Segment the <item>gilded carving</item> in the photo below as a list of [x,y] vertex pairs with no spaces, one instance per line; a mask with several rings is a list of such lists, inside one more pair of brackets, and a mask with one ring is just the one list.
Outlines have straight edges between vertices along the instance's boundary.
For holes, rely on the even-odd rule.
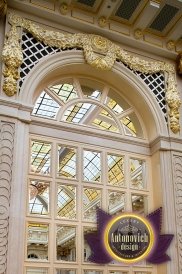
[[9,96],[10,96],[14,95],[17,91],[17,81],[19,78],[19,67],[21,64],[23,60],[23,56],[19,41],[19,38],[16,26],[14,25],[13,25],[10,30],[7,36],[7,38],[5,42],[4,47],[2,54],[2,59],[5,63],[5,67],[3,71],[3,74],[5,78],[4,82],[3,87],[4,92]]
[[169,109],[170,128],[175,133],[179,132],[180,128],[179,123],[179,108],[181,103],[180,100],[176,85],[175,72],[175,68],[172,64],[158,61],[158,62],[147,61],[142,59],[127,52],[109,40],[99,35],[87,34],[65,34],[51,30],[47,30],[28,20],[22,18],[14,14],[9,14],[9,22],[12,26],[11,32],[14,37],[12,42],[10,33],[5,45],[3,52],[3,57],[6,67],[4,73],[5,77],[4,86],[4,91],[10,96],[16,92],[16,82],[19,77],[18,72],[18,68],[22,62],[22,54],[18,40],[18,35],[15,27],[22,27],[32,34],[36,39],[45,44],[51,46],[64,49],[69,48],[82,48],[86,62],[97,69],[107,70],[111,70],[116,60],[119,60],[127,65],[132,70],[150,74],[160,72],[166,72],[168,75],[167,84],[166,99]]
[[0,184],[0,274],[6,274],[7,256],[8,237],[9,215],[10,194],[11,184],[12,171],[13,155],[14,133],[14,124],[4,122],[0,122],[0,139],[1,143],[0,150],[0,179],[1,177]]
[[179,75],[182,75],[182,52],[179,52],[179,53],[176,60],[177,67],[177,71]]

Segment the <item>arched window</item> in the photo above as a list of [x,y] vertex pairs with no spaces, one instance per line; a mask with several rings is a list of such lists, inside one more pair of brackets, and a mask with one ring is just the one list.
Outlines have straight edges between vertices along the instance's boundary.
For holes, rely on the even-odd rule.
[[[30,156],[28,178],[28,185],[29,189],[27,207],[26,228],[27,232],[25,258],[25,274],[74,274],[78,273],[91,274],[149,274],[156,273],[154,267],[143,262],[133,266],[127,266],[115,261],[106,266],[89,262],[90,249],[83,236],[89,232],[96,230],[96,208],[99,207],[113,215],[128,211],[146,215],[152,205],[152,188],[150,175],[150,157],[148,151],[143,149],[142,144],[147,142],[144,125],[140,116],[133,105],[121,94],[120,90],[92,78],[75,76],[75,77],[64,77],[47,86],[41,91],[36,99],[32,113],[32,125],[30,129]],[[37,253],[37,258],[32,258],[29,254]]]

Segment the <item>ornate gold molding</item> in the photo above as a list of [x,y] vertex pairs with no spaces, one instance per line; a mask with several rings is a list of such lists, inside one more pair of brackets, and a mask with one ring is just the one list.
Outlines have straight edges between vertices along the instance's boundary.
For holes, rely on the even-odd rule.
[[65,34],[55,31],[47,30],[28,20],[20,17],[14,14],[9,14],[9,22],[12,26],[4,46],[3,55],[3,60],[6,67],[4,71],[5,80],[3,88],[6,94],[10,96],[16,93],[16,82],[19,77],[18,70],[23,60],[22,53],[19,42],[18,34],[16,28],[21,27],[25,29],[33,35],[33,37],[47,45],[63,49],[68,48],[82,48],[85,59],[86,62],[97,69],[106,70],[111,70],[116,60],[119,60],[128,66],[132,70],[150,74],[162,71],[168,73],[166,95],[166,99],[169,109],[169,118],[171,130],[175,133],[179,132],[180,128],[179,121],[179,109],[181,102],[177,89],[175,75],[175,68],[172,64],[158,61],[159,62],[147,61],[128,53],[117,45],[102,36],[90,34],[84,34],[80,33],[76,34]]

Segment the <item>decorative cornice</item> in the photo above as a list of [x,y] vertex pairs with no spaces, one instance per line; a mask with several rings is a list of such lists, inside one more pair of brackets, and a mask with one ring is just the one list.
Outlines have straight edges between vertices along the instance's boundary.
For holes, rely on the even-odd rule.
[[9,16],[9,22],[12,26],[4,46],[3,55],[3,60],[5,64],[4,76],[5,76],[3,89],[8,96],[11,96],[15,94],[17,89],[17,80],[19,77],[18,71],[23,59],[22,52],[16,27],[22,27],[32,34],[36,39],[47,45],[63,49],[70,48],[82,48],[84,56],[86,62],[97,69],[106,70],[111,70],[116,60],[119,60],[128,66],[132,70],[150,74],[160,72],[166,72],[168,76],[167,80],[166,99],[169,109],[169,115],[170,127],[173,132],[176,133],[180,131],[179,118],[179,109],[181,102],[177,88],[175,76],[175,68],[172,64],[159,61],[158,62],[148,61],[142,59],[127,52],[111,41],[101,36],[92,34],[84,34],[80,33],[76,34],[65,34],[58,32],[44,29],[37,24],[33,23],[29,20],[20,17],[11,13]]
[[13,158],[14,136],[14,124],[8,122],[4,122],[0,121],[0,145],[1,143],[0,150],[0,179],[1,177],[0,184],[0,274],[4,274],[6,273],[7,263],[7,254],[8,238],[9,216],[10,195],[11,191],[12,170]]

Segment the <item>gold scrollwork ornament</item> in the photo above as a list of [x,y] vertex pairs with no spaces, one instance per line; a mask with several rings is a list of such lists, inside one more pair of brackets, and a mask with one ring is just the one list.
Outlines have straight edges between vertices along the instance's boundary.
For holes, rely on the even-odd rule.
[[17,91],[17,81],[19,78],[19,66],[22,64],[23,60],[23,56],[19,41],[19,38],[16,26],[13,25],[10,30],[7,36],[7,39],[4,46],[2,54],[2,60],[4,61],[5,65],[3,72],[4,78],[5,76],[3,87],[4,92],[9,96],[13,96]]

